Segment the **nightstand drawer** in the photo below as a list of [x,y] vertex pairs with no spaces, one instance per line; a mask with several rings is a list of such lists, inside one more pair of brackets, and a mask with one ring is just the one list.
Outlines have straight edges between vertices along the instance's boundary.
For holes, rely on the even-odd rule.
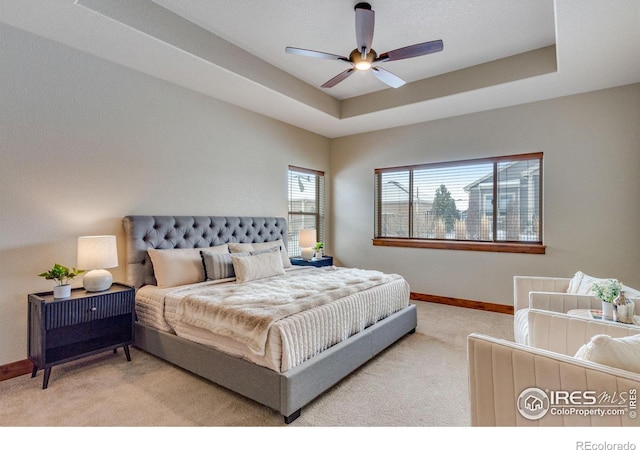
[[45,329],[49,330],[62,327],[130,313],[132,306],[132,301],[130,293],[126,292],[120,292],[107,295],[99,295],[78,299],[71,301],[62,301],[45,304]]

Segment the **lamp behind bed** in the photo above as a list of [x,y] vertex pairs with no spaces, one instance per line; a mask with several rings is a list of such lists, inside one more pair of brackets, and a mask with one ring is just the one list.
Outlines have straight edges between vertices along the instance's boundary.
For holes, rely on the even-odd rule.
[[299,233],[299,245],[301,249],[301,255],[304,260],[311,260],[313,256],[314,252],[313,247],[315,246],[317,238],[316,229],[301,229]]

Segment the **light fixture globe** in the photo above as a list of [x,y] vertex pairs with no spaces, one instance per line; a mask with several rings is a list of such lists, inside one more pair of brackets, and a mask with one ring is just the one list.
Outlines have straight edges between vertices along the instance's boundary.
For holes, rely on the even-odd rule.
[[371,69],[373,62],[377,56],[376,52],[374,50],[370,50],[364,58],[361,53],[358,49],[354,49],[350,54],[349,58],[355,68],[359,70],[364,71]]

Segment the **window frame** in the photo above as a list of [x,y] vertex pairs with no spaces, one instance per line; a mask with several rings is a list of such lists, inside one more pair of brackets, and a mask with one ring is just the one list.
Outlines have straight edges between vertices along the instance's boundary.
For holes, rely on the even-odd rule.
[[[293,249],[289,244],[293,242],[297,243],[297,236],[293,234],[291,224],[295,223],[292,219],[292,215],[300,217],[315,217],[314,223],[317,234],[317,241],[326,244],[325,240],[326,236],[325,217],[325,200],[326,180],[324,171],[299,167],[300,166],[289,165],[287,175],[288,230],[287,231],[288,235],[287,240],[289,256],[294,257],[300,257],[300,254]],[[317,177],[315,195],[316,212],[302,211],[291,211],[292,201],[290,194],[291,172],[299,173]],[[295,248],[300,248],[296,244]]]
[[[412,165],[374,169],[375,190],[374,195],[374,236],[372,240],[373,245],[378,246],[406,247],[472,251],[539,254],[545,254],[546,248],[543,239],[543,152],[493,157]],[[497,198],[499,187],[498,164],[510,161],[528,160],[539,159],[538,209],[539,213],[538,226],[538,241],[511,241],[501,240],[494,234],[491,241],[445,239],[386,236],[381,234],[383,208],[381,207],[382,197],[382,184],[378,181],[382,173],[399,172],[409,172],[409,192],[413,193],[413,173],[417,170],[460,166],[472,164],[492,163],[493,167],[492,181],[493,185],[492,199]],[[409,236],[413,236],[413,194],[408,196],[407,226]],[[497,226],[499,203],[492,202],[493,206],[491,214],[492,229],[496,230]]]

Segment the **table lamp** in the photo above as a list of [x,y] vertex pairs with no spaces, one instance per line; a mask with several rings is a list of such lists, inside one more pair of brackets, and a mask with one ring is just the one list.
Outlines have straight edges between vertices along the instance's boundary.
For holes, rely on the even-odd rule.
[[82,236],[78,238],[77,253],[77,267],[83,270],[89,270],[84,274],[83,281],[83,285],[86,291],[95,292],[107,290],[112,285],[113,279],[112,275],[109,271],[104,269],[118,267],[118,262],[116,237],[112,235],[106,235],[104,236]]
[[301,255],[304,260],[311,260],[314,254],[313,247],[315,246],[317,237],[315,229],[301,229],[299,233],[299,245],[301,249]]

